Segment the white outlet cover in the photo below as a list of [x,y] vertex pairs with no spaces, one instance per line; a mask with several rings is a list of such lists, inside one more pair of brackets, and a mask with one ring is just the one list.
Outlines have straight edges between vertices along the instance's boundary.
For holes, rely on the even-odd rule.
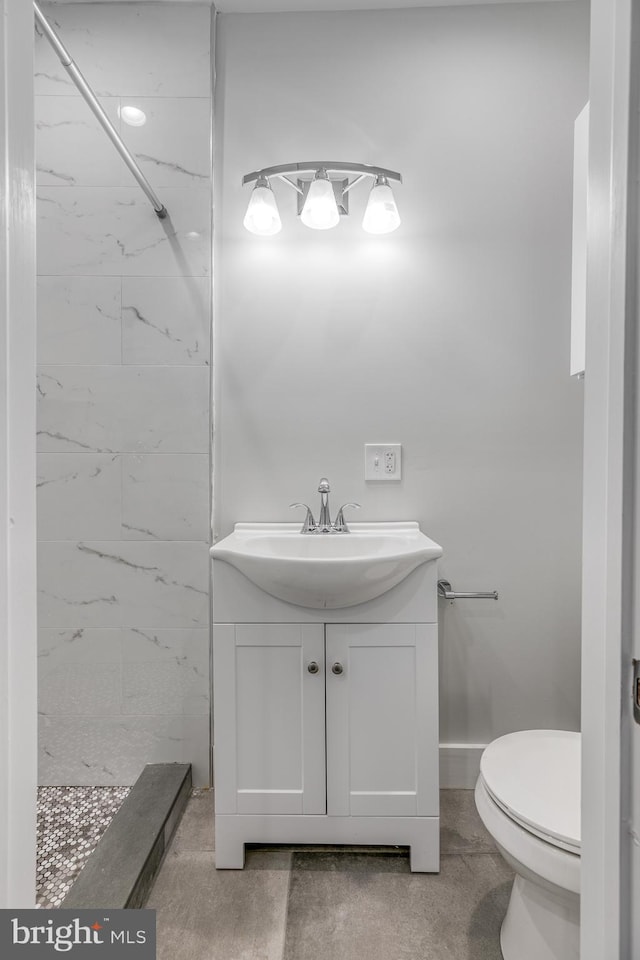
[[[365,444],[365,481],[397,481],[401,479],[402,471],[401,457],[402,444]],[[393,454],[394,466],[393,472],[387,472],[385,468],[385,458],[386,454]]]

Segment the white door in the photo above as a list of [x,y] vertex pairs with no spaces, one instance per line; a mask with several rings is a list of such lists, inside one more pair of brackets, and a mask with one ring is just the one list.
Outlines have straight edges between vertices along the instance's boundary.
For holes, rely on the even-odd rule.
[[436,816],[438,811],[438,680],[436,624],[350,624],[326,626],[327,700],[327,807],[329,815],[350,816]]
[[214,721],[216,812],[222,814],[322,814],[326,813],[324,702],[324,627],[318,624],[224,624],[214,626]]

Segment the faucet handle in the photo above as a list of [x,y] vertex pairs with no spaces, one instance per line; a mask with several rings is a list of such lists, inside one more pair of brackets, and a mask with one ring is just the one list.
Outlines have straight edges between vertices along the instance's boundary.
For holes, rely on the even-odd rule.
[[305,519],[302,527],[299,533],[311,533],[316,531],[317,527],[310,507],[306,504],[299,502],[290,504],[290,509],[300,507],[304,508],[306,511]]
[[330,487],[328,479],[323,477],[319,480],[318,493],[330,493]]
[[349,529],[344,517],[343,510],[346,508],[353,508],[357,509],[360,508],[360,504],[353,502],[349,502],[344,504],[339,508],[333,528],[334,528],[335,532],[342,533],[350,533]]

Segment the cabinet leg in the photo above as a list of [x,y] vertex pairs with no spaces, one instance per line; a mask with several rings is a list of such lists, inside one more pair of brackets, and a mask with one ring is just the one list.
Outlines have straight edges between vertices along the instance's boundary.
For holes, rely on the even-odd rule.
[[415,844],[410,846],[410,866],[411,872],[439,873],[440,869],[438,851],[420,844]]
[[230,834],[216,828],[215,835],[215,863],[216,869],[243,869],[245,864],[245,847],[244,842],[238,840]]

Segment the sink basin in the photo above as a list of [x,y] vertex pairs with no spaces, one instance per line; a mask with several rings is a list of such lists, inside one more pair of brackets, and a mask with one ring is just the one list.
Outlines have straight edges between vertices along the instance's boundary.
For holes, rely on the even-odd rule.
[[268,594],[292,604],[313,608],[334,609],[353,606],[374,599],[397,585],[422,563],[441,556],[442,548],[423,534],[416,522],[373,522],[369,523],[351,523],[349,534],[300,534],[300,523],[237,523],[232,534],[222,539],[211,548],[211,557],[230,564]]

